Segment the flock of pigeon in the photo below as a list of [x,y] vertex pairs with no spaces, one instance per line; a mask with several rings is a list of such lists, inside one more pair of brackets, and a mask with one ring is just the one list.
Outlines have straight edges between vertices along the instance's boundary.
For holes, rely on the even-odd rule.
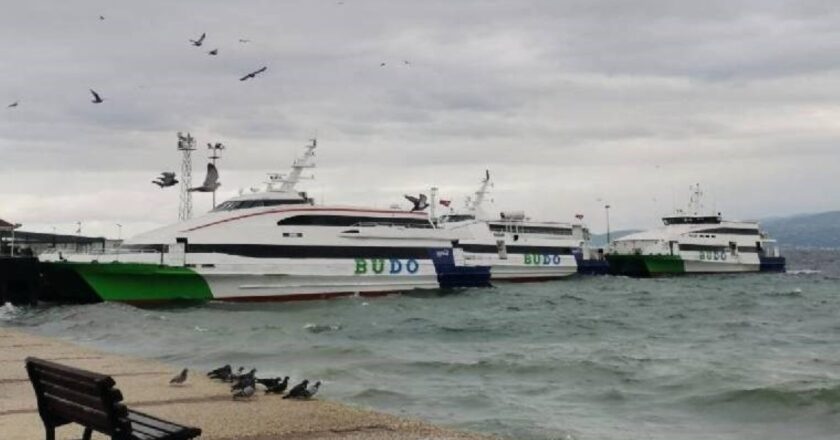
[[[302,400],[311,399],[319,390],[322,382],[318,381],[311,385],[308,380],[304,380],[287,391],[289,384],[289,376],[270,378],[256,378],[256,367],[246,373],[244,367],[239,367],[235,373],[229,364],[206,373],[209,378],[232,384],[231,393],[234,400],[249,399],[256,393],[258,386],[262,386],[267,394],[283,395],[283,399],[295,399]],[[170,385],[180,385],[186,382],[189,370],[185,368],[177,375],[170,380]]]

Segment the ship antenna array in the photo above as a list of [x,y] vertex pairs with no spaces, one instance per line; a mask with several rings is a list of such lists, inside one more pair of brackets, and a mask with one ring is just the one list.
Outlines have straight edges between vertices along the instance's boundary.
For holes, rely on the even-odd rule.
[[471,209],[475,210],[479,210],[485,199],[486,195],[490,192],[488,188],[492,185],[489,170],[486,170],[485,178],[482,179],[480,188],[475,192],[475,196],[472,200],[471,205]]
[[296,184],[301,180],[313,178],[301,176],[304,169],[316,167],[315,166],[314,158],[317,145],[317,139],[313,138],[310,144],[306,145],[303,155],[296,159],[293,163],[291,172],[284,178],[277,178],[282,183],[280,191],[293,191]]
[[191,156],[192,151],[196,150],[195,143],[195,139],[188,132],[185,136],[180,132],[177,133],[178,139],[177,150],[182,153],[180,189],[179,221],[184,221],[192,218],[192,200],[191,193],[188,191],[191,186],[192,161]]
[[702,200],[703,193],[700,188],[700,184],[698,183],[691,186],[691,195],[689,203],[689,211],[695,215],[700,215],[703,209]]

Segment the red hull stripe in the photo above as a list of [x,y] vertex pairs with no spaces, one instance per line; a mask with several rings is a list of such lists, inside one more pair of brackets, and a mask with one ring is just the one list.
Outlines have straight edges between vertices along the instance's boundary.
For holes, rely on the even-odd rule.
[[367,210],[347,208],[335,208],[331,209],[323,208],[296,208],[292,209],[277,209],[237,216],[217,221],[180,231],[181,232],[190,232],[212,226],[224,223],[256,216],[279,213],[298,212],[341,212],[364,213],[387,214],[398,214],[401,216],[409,216],[418,217],[416,216],[428,217],[426,213],[416,213],[404,211],[382,210]]

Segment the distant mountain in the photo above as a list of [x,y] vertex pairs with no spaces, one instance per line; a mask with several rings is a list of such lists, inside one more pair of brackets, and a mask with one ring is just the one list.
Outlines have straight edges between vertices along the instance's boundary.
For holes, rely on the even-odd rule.
[[[607,234],[606,233],[602,234],[591,234],[591,245],[594,247],[602,247],[606,246],[607,242]],[[610,231],[610,240],[614,240],[634,233],[640,232],[640,230],[620,230],[616,231]]]
[[778,217],[761,220],[762,229],[766,231],[783,246],[794,247],[827,248],[840,248],[840,210],[820,213],[795,215],[787,217]]

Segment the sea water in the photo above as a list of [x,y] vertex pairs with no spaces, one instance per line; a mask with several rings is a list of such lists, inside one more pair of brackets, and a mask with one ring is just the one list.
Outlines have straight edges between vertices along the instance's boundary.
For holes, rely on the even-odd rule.
[[262,304],[210,304],[187,307],[142,309],[118,303],[76,306],[2,307],[0,324],[120,353],[158,359],[173,364],[173,374],[182,366],[205,370],[228,363],[258,368],[258,376],[291,375],[293,381],[305,378],[323,380],[321,397],[426,420],[453,427],[529,439],[835,439],[840,437],[840,251],[788,251],[788,274],[714,275],[651,279],[615,277],[583,277],[545,283],[500,285],[496,288],[294,303]]

